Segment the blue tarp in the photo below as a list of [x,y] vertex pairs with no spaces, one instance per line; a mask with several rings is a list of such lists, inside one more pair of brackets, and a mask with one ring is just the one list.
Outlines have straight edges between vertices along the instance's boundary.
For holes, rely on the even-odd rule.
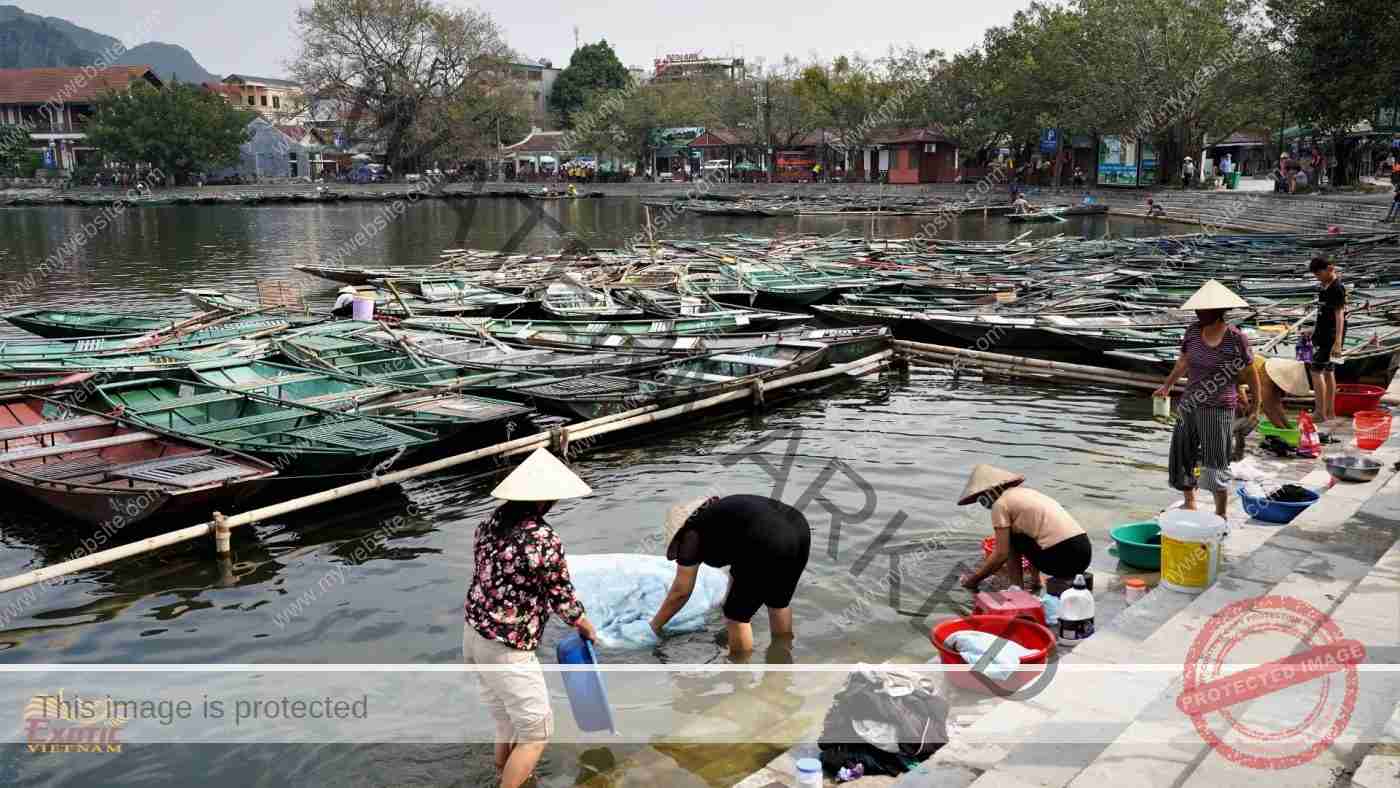
[[[590,555],[570,555],[567,560],[575,589],[599,635],[597,645],[606,648],[639,648],[657,643],[648,623],[662,603],[675,576],[676,565],[662,556],[638,554],[594,554]],[[722,603],[728,588],[728,574],[722,570],[702,565],[692,596],[684,607],[664,628],[667,634],[695,631],[705,626],[712,611]]]

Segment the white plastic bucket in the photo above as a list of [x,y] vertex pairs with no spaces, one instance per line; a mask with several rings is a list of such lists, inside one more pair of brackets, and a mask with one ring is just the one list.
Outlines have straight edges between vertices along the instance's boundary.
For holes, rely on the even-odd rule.
[[1157,518],[1161,529],[1161,585],[1178,592],[1190,594],[1201,594],[1215,582],[1220,564],[1220,546],[1227,527],[1226,521],[1212,513],[1177,509],[1165,512]]
[[373,320],[375,301],[373,297],[360,295],[355,295],[352,306],[352,316],[355,321],[372,322]]

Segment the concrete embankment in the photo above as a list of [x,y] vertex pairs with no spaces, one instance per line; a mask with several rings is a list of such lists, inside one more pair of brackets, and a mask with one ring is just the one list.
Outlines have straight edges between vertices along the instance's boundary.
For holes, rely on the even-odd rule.
[[[1160,587],[1116,615],[1104,610],[1103,601],[1121,602],[1124,590],[1115,559],[1094,561],[1100,628],[1094,636],[1060,658],[1055,676],[1042,692],[1023,698],[995,698],[947,688],[957,729],[950,742],[925,764],[900,778],[863,779],[852,784],[904,788],[1089,788],[1125,784],[1182,788],[1251,785],[1262,779],[1279,788],[1327,786],[1400,786],[1400,680],[1392,670],[1400,655],[1400,492],[1400,434],[1369,455],[1384,466],[1369,484],[1333,484],[1321,461],[1289,460],[1287,477],[1323,493],[1321,499],[1284,527],[1253,520],[1232,500],[1229,532],[1222,543],[1223,568],[1213,587],[1195,597]],[[1272,664],[1286,654],[1299,654],[1334,635],[1354,639],[1364,647],[1365,659],[1351,678],[1315,679],[1290,690],[1249,696],[1224,709],[1233,715],[1225,726],[1207,713],[1194,716],[1182,710],[1188,679],[1216,661],[1223,667]],[[1245,637],[1262,631],[1228,630],[1229,618],[1266,607],[1264,600],[1285,600],[1288,607],[1317,617],[1290,652],[1286,641]],[[807,739],[738,785],[745,788],[794,783],[794,758],[814,754],[817,725]],[[1300,733],[1297,729],[1320,707],[1336,716]],[[1333,433],[1343,442],[1328,452],[1353,452],[1348,428]],[[1307,735],[1321,730],[1320,745],[1309,751]],[[1266,754],[1252,761],[1237,756],[1257,749]],[[1326,705],[1328,689],[1344,689]],[[1399,379],[1391,385],[1390,397],[1400,395]],[[889,655],[893,662],[909,662],[907,655]],[[1225,652],[1211,651],[1225,638]]]
[[[1144,218],[1147,197],[1164,208],[1163,234],[1179,233],[1181,224],[1198,226],[1204,232],[1255,232],[1322,233],[1335,226],[1344,232],[1365,232],[1394,227],[1383,221],[1390,202],[1385,194],[1279,195],[1261,191],[1143,190],[1100,188],[1087,191],[1115,215]],[[439,187],[406,183],[362,185],[339,184],[300,184],[166,188],[141,196],[120,188],[40,189],[0,189],[0,206],[104,206],[121,200],[130,207],[176,205],[270,205],[501,198],[512,199],[539,189],[539,184],[493,183],[452,183]],[[636,198],[671,199],[692,197],[753,195],[763,197],[804,196],[878,200],[882,195],[898,199],[918,195],[957,201],[979,199],[1003,202],[1008,197],[1006,184],[951,184],[891,185],[871,184],[663,183],[633,182],[621,184],[584,184],[580,189],[585,198]],[[1085,191],[1031,187],[1028,191],[1032,203],[1051,205],[1080,201]]]

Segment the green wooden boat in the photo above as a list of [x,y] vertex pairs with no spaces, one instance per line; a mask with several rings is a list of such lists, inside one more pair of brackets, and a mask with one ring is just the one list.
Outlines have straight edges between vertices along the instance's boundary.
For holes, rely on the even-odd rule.
[[501,339],[525,338],[534,332],[545,332],[579,334],[617,334],[630,336],[725,333],[739,330],[750,323],[745,314],[648,320],[595,321],[515,320],[484,318],[417,318],[404,321],[403,327],[467,336],[479,336],[484,332]]
[[401,348],[391,347],[358,336],[363,330],[376,328],[372,325],[346,322],[282,338],[276,345],[282,354],[299,366],[341,373],[380,384],[443,388],[460,391],[491,391],[516,377],[510,372],[470,370],[443,360],[412,355]]
[[289,328],[291,324],[283,318],[249,318],[230,321],[166,338],[156,335],[103,336],[68,339],[28,339],[0,341],[0,362],[147,353],[197,349],[257,336],[267,335]]
[[138,335],[167,330],[186,318],[161,316],[48,309],[27,309],[10,312],[3,316],[4,320],[17,328],[40,337],[49,338],[74,338],[78,337]]
[[296,404],[237,390],[164,378],[145,378],[97,386],[99,397],[133,421],[272,462],[285,477],[366,470],[407,451],[423,448],[434,442],[434,434],[376,419]]
[[230,361],[193,367],[190,372],[201,382],[281,400],[341,412],[352,411],[360,415],[374,416],[387,422],[429,431],[443,439],[454,437],[467,431],[498,427],[511,434],[524,434],[518,427],[532,411],[529,407],[501,400],[416,387],[390,382],[378,382],[337,373],[259,361]]
[[662,367],[642,372],[588,375],[513,385],[512,390],[529,397],[542,407],[591,419],[652,405],[665,407],[748,386],[755,381],[772,380],[813,370],[826,360],[828,347],[819,343],[781,341],[735,351],[703,355],[674,361]]

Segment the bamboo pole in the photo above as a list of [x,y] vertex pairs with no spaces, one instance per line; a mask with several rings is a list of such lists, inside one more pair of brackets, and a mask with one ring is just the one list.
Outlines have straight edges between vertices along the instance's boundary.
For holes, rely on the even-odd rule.
[[[514,454],[550,445],[551,433],[538,433],[367,479],[222,518],[221,529],[230,529],[308,508],[494,456]],[[216,525],[211,521],[0,580],[0,594],[202,537],[214,532]],[[564,430],[570,441],[646,424],[752,396],[747,387],[661,410],[652,405],[573,425]],[[766,384],[769,391],[846,374],[861,374],[885,363],[894,351],[886,350],[861,359]]]
[[[1160,385],[1162,377],[1106,368],[1083,367],[1050,361],[1034,364],[1023,364],[1019,358],[1009,356],[1002,359],[989,359],[961,357],[956,354],[943,354],[913,351],[903,351],[911,359],[945,362],[951,365],[973,367],[1001,367],[1031,371],[1071,375],[1084,375],[1097,378],[1109,378],[1132,382]],[[1034,358],[1028,361],[1039,361]]]
[[1072,371],[1095,375],[1112,374],[1142,381],[1157,381],[1159,386],[1163,377],[1140,373],[1121,371],[1098,367],[1019,356],[1014,356],[960,348],[901,340],[896,340],[894,344],[897,350],[909,353],[921,353],[934,356],[950,356],[1032,368],[1038,368],[1062,371]]

